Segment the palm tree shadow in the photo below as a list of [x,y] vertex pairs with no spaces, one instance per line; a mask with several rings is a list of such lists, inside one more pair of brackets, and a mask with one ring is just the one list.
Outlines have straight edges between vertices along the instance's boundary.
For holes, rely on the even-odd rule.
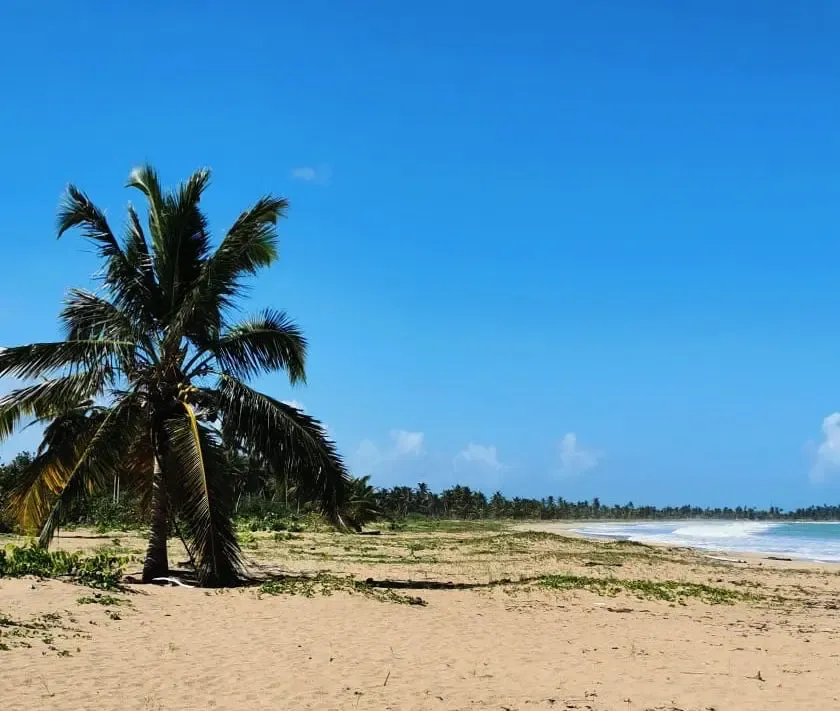
[[[371,588],[391,590],[466,590],[485,589],[514,584],[527,584],[540,580],[539,576],[515,579],[503,578],[486,582],[460,582],[433,580],[422,580],[379,578],[370,577],[357,581]],[[329,571],[321,571],[314,573],[308,573],[277,570],[265,570],[259,573],[247,576],[240,582],[240,586],[245,587],[259,586],[265,583],[300,582],[315,581],[325,573],[332,575]],[[352,576],[342,576],[348,578]]]

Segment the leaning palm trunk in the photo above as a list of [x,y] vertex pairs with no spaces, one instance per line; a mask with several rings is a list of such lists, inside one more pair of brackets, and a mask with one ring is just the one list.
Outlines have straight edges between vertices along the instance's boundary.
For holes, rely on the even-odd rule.
[[149,542],[143,568],[143,582],[149,583],[156,578],[167,576],[169,572],[167,544],[169,526],[167,496],[163,474],[157,457],[155,457],[152,483],[151,502],[151,524]]
[[143,193],[148,205],[146,230],[138,213],[129,205],[125,238],[116,238],[102,213],[80,189],[69,187],[59,213],[58,234],[77,227],[93,242],[103,263],[101,293],[71,290],[61,314],[66,340],[0,349],[0,375],[41,381],[18,389],[0,400],[0,442],[33,416],[45,424],[45,436],[36,459],[20,479],[10,505],[23,528],[40,530],[40,541],[47,546],[69,504],[93,491],[106,489],[116,476],[151,509],[152,530],[143,575],[145,581],[168,572],[166,544],[171,524],[177,520],[202,585],[228,585],[243,576],[244,568],[232,521],[234,494],[231,472],[221,449],[223,441],[295,478],[337,525],[344,526],[349,476],[342,461],[319,422],[295,408],[251,388],[247,382],[262,374],[284,370],[292,383],[305,382],[306,338],[284,312],[268,309],[235,324],[229,320],[243,292],[245,278],[272,263],[276,256],[276,223],[288,206],[285,200],[266,196],[240,215],[214,251],[199,203],[209,180],[209,170],[198,171],[175,190],[163,191],[153,168],[134,170],[127,184]]

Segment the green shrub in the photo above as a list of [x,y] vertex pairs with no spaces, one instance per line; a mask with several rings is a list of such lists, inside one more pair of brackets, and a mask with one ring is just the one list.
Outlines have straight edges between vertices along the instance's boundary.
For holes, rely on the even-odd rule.
[[307,515],[302,521],[297,515],[279,511],[268,510],[260,513],[253,513],[247,516],[239,516],[237,524],[240,531],[251,532],[267,531],[272,532],[282,531],[301,532],[310,528],[316,528],[323,524],[319,516]]
[[81,584],[94,588],[112,590],[119,588],[126,559],[109,553],[98,553],[92,556],[83,556],[78,553],[68,553],[64,551],[53,551],[34,545],[16,546],[12,545],[0,551],[0,577],[20,577],[30,575],[42,578],[69,578]]

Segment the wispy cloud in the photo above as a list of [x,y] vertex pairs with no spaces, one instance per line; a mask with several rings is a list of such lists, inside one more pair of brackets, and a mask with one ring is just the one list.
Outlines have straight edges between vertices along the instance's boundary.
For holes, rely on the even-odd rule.
[[424,441],[425,437],[423,432],[413,432],[402,430],[392,430],[389,435],[393,441],[393,450],[396,456],[402,456],[409,455],[418,456],[424,454]]
[[814,453],[814,459],[810,474],[811,481],[820,482],[825,480],[826,476],[840,469],[840,412],[834,412],[824,418],[821,429],[823,438]]
[[572,476],[579,475],[596,467],[603,458],[603,454],[594,449],[583,447],[579,442],[576,433],[570,432],[564,435],[558,445],[558,454],[560,465],[560,473],[564,476]]
[[425,436],[423,432],[415,432],[398,429],[393,429],[389,434],[391,442],[388,446],[380,447],[370,439],[363,440],[359,445],[355,453],[355,458],[359,465],[364,468],[375,467],[384,463],[407,457],[419,457],[425,454],[424,444]]
[[315,184],[319,184],[323,185],[328,183],[332,174],[330,167],[322,165],[323,166],[300,166],[292,169],[291,174],[293,179]]
[[506,465],[499,461],[496,445],[483,445],[470,442],[463,450],[456,455],[454,462],[456,469],[464,465],[478,465],[497,471],[506,468]]

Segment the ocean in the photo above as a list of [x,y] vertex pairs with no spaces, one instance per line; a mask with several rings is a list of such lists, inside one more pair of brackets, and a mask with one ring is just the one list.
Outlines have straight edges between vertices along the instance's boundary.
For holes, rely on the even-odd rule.
[[708,550],[751,553],[823,562],[840,562],[840,522],[798,522],[698,521],[686,521],[635,523],[599,523],[583,524],[574,530],[586,536],[617,538],[649,543],[659,543]]

